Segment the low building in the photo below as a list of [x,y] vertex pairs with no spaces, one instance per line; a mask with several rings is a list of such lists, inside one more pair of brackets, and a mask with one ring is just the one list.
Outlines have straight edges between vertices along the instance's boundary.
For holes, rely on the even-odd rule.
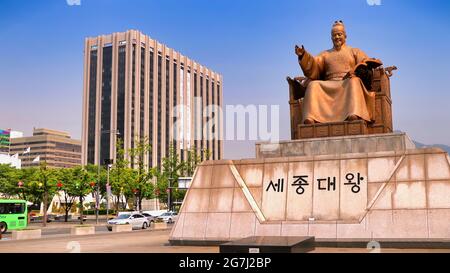
[[33,129],[33,136],[17,138],[11,138],[10,149],[10,155],[15,155],[17,154],[22,163],[22,168],[35,167],[39,166],[40,162],[45,162],[48,167],[61,168],[68,168],[81,165],[81,141],[79,140],[72,139],[68,133],[54,130],[40,128],[40,129]]

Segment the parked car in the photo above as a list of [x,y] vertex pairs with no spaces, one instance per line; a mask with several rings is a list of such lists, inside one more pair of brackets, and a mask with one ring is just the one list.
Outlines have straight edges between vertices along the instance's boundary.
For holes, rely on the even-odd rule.
[[154,218],[157,218],[145,212],[143,212],[142,215],[146,217],[149,221],[149,225],[150,224],[154,223],[156,219]]
[[132,214],[133,213],[128,213],[126,214],[124,213],[113,219],[108,221],[107,227],[109,231],[113,231],[112,230],[113,225],[127,224],[131,224],[133,229],[146,229],[150,226],[150,222],[144,215],[136,213]]
[[168,211],[166,210],[153,210],[151,211],[143,211],[143,213],[147,213],[147,214],[151,215],[156,218],[160,216],[164,213]]
[[168,223],[174,223],[178,217],[178,214],[176,212],[170,211],[171,212],[166,212],[157,217],[157,221],[158,220]]
[[[43,216],[41,215],[37,216],[31,216],[30,221],[31,222],[42,222],[43,220]],[[47,217],[47,223],[53,222],[52,221],[52,216],[51,218],[49,214]]]

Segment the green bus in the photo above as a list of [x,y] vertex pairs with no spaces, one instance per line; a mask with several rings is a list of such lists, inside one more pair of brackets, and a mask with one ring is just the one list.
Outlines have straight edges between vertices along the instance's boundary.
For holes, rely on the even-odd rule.
[[24,200],[10,200],[0,199],[0,233],[4,233],[8,230],[26,229],[28,223],[27,206],[27,202]]

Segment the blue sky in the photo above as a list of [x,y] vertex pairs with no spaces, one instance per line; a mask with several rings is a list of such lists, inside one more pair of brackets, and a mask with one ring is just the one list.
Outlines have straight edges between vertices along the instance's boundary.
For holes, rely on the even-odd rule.
[[[224,78],[224,104],[280,105],[280,130],[282,139],[289,139],[288,91],[285,76],[301,75],[293,50],[294,44],[304,44],[306,49],[315,54],[331,47],[329,31],[333,21],[340,19],[346,23],[349,45],[360,48],[372,57],[379,58],[387,65],[396,65],[399,69],[391,80],[393,106],[394,128],[408,133],[413,139],[427,144],[440,143],[450,145],[450,89],[448,85],[450,57],[447,53],[450,46],[450,2],[445,0],[381,0],[381,6],[369,6],[366,0],[271,0],[227,0],[159,0],[81,0],[81,6],[69,6],[65,0],[0,0],[0,119],[0,128],[12,128],[30,134],[33,127],[44,127],[68,131],[78,139],[81,133],[83,65],[83,45],[85,37],[136,29],[222,74]],[[225,144],[225,158],[253,157],[254,145],[247,141],[232,141]]]

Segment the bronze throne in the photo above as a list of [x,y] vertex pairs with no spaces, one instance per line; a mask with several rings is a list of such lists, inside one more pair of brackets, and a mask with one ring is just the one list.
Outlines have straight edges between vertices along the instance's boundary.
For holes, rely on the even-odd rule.
[[289,85],[289,97],[291,124],[291,140],[300,139],[344,136],[349,135],[360,135],[389,133],[393,133],[392,114],[392,103],[390,89],[390,78],[393,74],[392,71],[398,68],[393,66],[388,68],[381,67],[373,68],[362,72],[357,76],[362,79],[368,91],[376,93],[374,114],[373,112],[374,121],[370,122],[362,120],[337,122],[333,123],[324,123],[302,124],[302,105],[307,85],[309,82],[305,77],[297,77],[293,79],[287,76],[287,80]]

